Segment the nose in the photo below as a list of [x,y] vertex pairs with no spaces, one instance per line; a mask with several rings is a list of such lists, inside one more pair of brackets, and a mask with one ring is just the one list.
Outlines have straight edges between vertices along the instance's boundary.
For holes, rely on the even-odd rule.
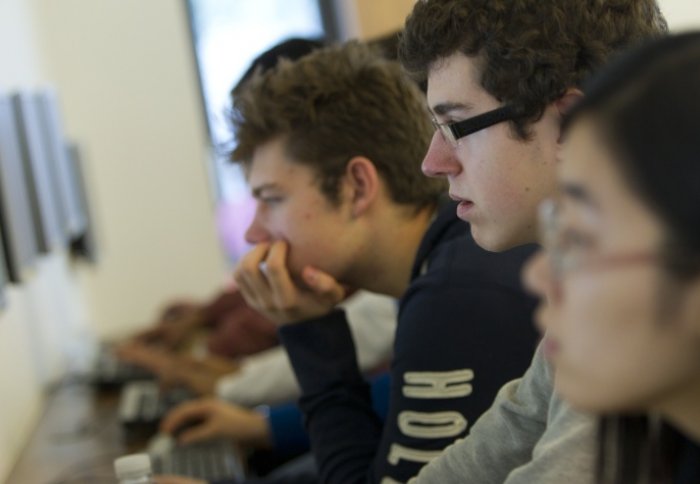
[[528,260],[523,268],[522,273],[523,283],[526,289],[538,297],[543,301],[551,304],[561,300],[561,291],[552,270],[546,251],[540,250]]
[[444,177],[457,175],[461,170],[461,165],[456,157],[454,148],[445,140],[440,132],[436,130],[432,137],[430,145],[421,165],[422,171],[426,176],[435,177]]
[[270,241],[271,237],[263,222],[258,208],[256,208],[255,214],[245,233],[245,239],[247,243],[253,245],[265,242]]

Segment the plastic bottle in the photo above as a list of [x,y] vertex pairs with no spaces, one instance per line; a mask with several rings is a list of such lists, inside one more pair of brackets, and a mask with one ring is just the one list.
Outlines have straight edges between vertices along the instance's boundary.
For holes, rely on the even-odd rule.
[[154,484],[152,477],[152,471],[150,458],[148,454],[132,454],[117,458],[114,462],[114,468],[119,484]]

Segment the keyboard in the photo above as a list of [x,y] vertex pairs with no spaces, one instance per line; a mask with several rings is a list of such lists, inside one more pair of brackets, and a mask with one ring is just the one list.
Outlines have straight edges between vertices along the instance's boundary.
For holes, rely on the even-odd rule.
[[208,481],[225,479],[230,480],[243,481],[244,475],[242,467],[237,455],[236,450],[230,441],[217,439],[205,442],[181,446],[177,445],[168,451],[150,455],[154,473],[159,474],[174,474]]
[[118,360],[108,345],[104,345],[99,348],[93,370],[91,376],[91,381],[99,387],[108,388],[116,388],[130,382],[148,380],[154,380],[154,375],[146,369]]
[[121,391],[119,402],[119,421],[125,426],[134,425],[157,424],[164,415],[172,408],[195,397],[192,393],[182,388],[175,388],[162,393],[156,381],[138,381],[126,384]]
[[123,385],[119,398],[118,417],[123,432],[122,437],[126,443],[135,443],[148,438],[157,432],[162,417],[172,408],[195,397],[193,394],[182,388],[172,389],[162,394],[157,382],[151,381],[139,381]]

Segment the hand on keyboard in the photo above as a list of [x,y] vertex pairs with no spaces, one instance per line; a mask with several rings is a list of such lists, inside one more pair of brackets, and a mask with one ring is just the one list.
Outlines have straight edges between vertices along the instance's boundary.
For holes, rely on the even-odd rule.
[[[237,481],[243,479],[243,470],[235,449],[230,441],[220,440],[215,440],[204,443],[185,445],[174,445],[168,452],[150,454],[153,468],[156,474],[161,474],[165,477],[184,476],[191,478],[211,480],[233,480]],[[173,442],[163,441],[154,442],[155,451],[160,452]],[[158,445],[163,445],[163,449],[158,449]],[[166,481],[174,484],[179,481]],[[190,481],[180,481],[184,484]]]
[[207,481],[185,477],[172,475],[157,475],[153,477],[155,484],[207,484]]
[[[265,448],[271,446],[271,438],[267,420],[262,413],[214,399],[201,399],[181,404],[166,415],[161,425],[161,431],[172,434],[178,433],[178,442],[183,444],[203,441],[215,438],[225,437],[236,440],[237,442],[259,448]],[[183,426],[190,424],[189,428],[179,431]],[[193,421],[198,423],[195,425],[190,425]]]

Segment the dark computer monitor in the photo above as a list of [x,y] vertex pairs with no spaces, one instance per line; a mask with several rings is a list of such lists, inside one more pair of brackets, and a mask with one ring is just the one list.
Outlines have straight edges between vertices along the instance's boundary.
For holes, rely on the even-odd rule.
[[[5,288],[9,281],[9,273],[6,261],[4,257],[0,257],[0,309],[4,309],[6,305]],[[0,254],[5,254],[4,234],[1,233],[4,232],[4,227],[0,223]]]
[[69,153],[66,148],[66,141],[57,93],[53,88],[45,88],[36,93],[36,101],[39,112],[39,118],[47,150],[49,170],[53,180],[58,199],[63,233],[71,240],[80,236],[85,232],[87,221],[77,174]]
[[[4,259],[0,257],[0,309],[4,309],[6,305],[5,288],[9,281],[9,274],[6,263]],[[0,236],[0,253],[5,253],[3,238],[4,237]],[[0,226],[0,232],[4,229]]]
[[60,206],[61,202],[57,192],[55,179],[52,171],[48,145],[42,125],[40,109],[36,96],[29,92],[24,91],[13,94],[12,99],[18,127],[21,151],[27,177],[32,213],[37,239],[37,244],[41,253],[46,253],[56,248],[65,246],[67,239],[63,226]]
[[84,162],[82,158],[77,144],[73,143],[69,143],[64,146],[66,154],[68,177],[72,180],[71,183],[75,188],[74,192],[77,196],[78,200],[76,206],[77,218],[82,222],[80,226],[83,229],[71,237],[70,242],[70,247],[71,251],[74,255],[82,257],[93,263],[97,262],[98,252],[94,219],[90,208]]
[[[5,294],[5,287],[9,281],[9,275],[4,259],[0,263],[0,309],[4,309],[7,302]],[[0,237],[0,252],[4,252],[4,245],[2,241],[2,237]],[[0,230],[2,230],[1,226]]]
[[38,253],[37,238],[35,234],[26,174],[21,152],[18,128],[11,98],[0,92],[0,223],[2,230],[3,253],[9,278],[12,282],[21,283],[23,271],[33,266]]

